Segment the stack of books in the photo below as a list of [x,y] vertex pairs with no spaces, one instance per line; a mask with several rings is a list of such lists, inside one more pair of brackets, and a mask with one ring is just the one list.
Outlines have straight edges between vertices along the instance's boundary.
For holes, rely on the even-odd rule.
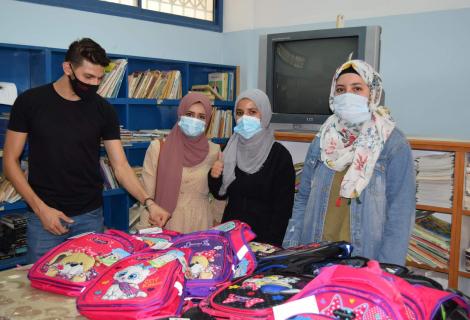
[[156,99],[180,99],[182,96],[182,89],[181,72],[178,70],[163,71],[155,70],[148,70],[144,71],[138,71],[134,72],[128,76],[128,97],[131,98]]
[[212,115],[208,130],[206,132],[207,138],[230,138],[232,134],[233,126],[233,116],[231,110],[220,110],[214,107],[212,109]]
[[416,175],[416,183],[417,187],[416,198],[418,204],[432,206],[447,208],[452,208],[453,190],[454,156],[454,154],[449,152],[415,151],[414,150]]
[[215,72],[208,74],[208,85],[216,91],[221,98],[220,100],[228,100],[232,101],[234,98],[234,72]]
[[11,214],[0,217],[0,237],[2,240],[0,243],[0,260],[14,257],[22,255],[27,252],[26,232],[27,226],[27,221],[25,215],[21,214]]
[[196,92],[201,93],[207,96],[212,101],[216,99],[220,100],[224,100],[224,98],[218,93],[216,89],[212,87],[208,84],[204,84],[200,85],[193,85],[191,88],[191,92]]
[[126,67],[128,63],[126,59],[118,59],[116,60],[112,60],[111,62],[105,70],[106,72],[104,77],[98,89],[97,93],[105,98],[116,98],[118,94],[125,72]]
[[10,116],[10,113],[8,112],[2,112],[0,115],[0,148],[3,148],[4,146],[5,138]]
[[16,190],[13,186],[10,181],[5,178],[6,177],[2,176],[0,178],[0,203],[5,202],[9,203],[13,203],[21,199],[20,193],[19,195]]
[[433,268],[446,269],[448,266],[450,251],[450,223],[436,217],[432,212],[422,211],[417,211],[416,223],[412,232],[409,244],[407,260],[420,264],[424,264]]
[[110,190],[119,188],[119,185],[115,176],[111,165],[108,158],[106,157],[100,157],[100,171],[103,178],[104,188],[104,190]]
[[141,166],[134,166],[136,167],[132,167],[132,168],[138,179],[141,179],[142,175],[143,167]]
[[121,126],[120,131],[120,137],[121,141],[124,146],[129,146],[134,143],[145,142],[149,142],[155,139],[160,139],[166,137],[169,133],[170,130],[164,130],[154,129],[140,130],[134,131],[126,129]]

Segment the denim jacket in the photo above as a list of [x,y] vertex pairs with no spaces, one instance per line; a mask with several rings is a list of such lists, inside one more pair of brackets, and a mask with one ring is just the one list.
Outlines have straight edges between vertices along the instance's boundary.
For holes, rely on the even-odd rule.
[[[354,249],[354,255],[362,256],[388,263],[404,264],[406,256],[411,229],[414,225],[416,200],[415,174],[412,155],[410,147],[402,132],[395,128],[386,142],[376,163],[373,175],[368,185],[362,192],[358,201],[352,201],[350,208],[350,240]],[[321,241],[332,181],[335,172],[326,166],[321,160],[319,139],[315,139],[310,145],[304,165],[299,192],[296,195],[293,211],[282,246],[287,247]]]

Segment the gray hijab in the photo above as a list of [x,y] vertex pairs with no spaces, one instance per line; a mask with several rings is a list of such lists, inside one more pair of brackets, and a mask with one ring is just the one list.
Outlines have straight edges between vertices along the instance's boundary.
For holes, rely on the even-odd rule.
[[267,96],[264,92],[258,89],[250,89],[241,93],[236,100],[235,107],[243,99],[248,99],[254,102],[261,114],[261,124],[262,130],[249,139],[247,139],[235,132],[228,142],[224,152],[224,157],[223,182],[219,192],[221,196],[225,194],[229,186],[235,179],[235,168],[237,167],[244,172],[251,174],[258,172],[260,170],[267,158],[274,142],[274,132],[269,126],[272,115],[271,105]]

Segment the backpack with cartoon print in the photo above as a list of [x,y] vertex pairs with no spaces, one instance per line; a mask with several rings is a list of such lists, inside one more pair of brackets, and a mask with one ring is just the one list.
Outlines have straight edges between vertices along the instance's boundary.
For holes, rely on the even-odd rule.
[[239,320],[248,319],[273,319],[273,308],[281,306],[298,293],[312,280],[312,276],[299,275],[279,272],[281,273],[257,274],[240,278],[222,286],[215,292],[205,299],[200,302],[199,307],[205,313],[217,319],[235,319]]
[[90,319],[156,319],[179,315],[183,304],[183,289],[185,285],[185,278],[184,273],[188,271],[186,258],[189,254],[188,250],[169,249],[148,251],[137,253],[114,264],[77,298],[77,310],[84,316]]
[[72,296],[77,296],[101,274],[116,262],[134,253],[147,248],[147,246],[144,242],[133,238],[123,232],[115,230],[109,230],[105,233],[90,233],[74,237],[50,250],[33,265],[28,274],[31,286],[41,290]]
[[205,297],[215,290],[217,286],[226,282],[230,282],[234,277],[240,274],[245,274],[254,270],[256,261],[254,256],[249,248],[248,243],[245,239],[245,232],[250,238],[251,232],[238,227],[227,231],[212,229],[205,231],[194,232],[180,236],[173,240],[172,248],[187,248],[192,250],[190,261],[190,279],[188,279],[185,291],[187,296],[193,298],[201,298]]

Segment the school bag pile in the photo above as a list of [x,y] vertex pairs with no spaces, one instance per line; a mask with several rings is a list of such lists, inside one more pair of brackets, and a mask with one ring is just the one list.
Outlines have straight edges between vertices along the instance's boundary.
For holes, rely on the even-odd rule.
[[353,249],[348,242],[333,242],[317,243],[286,249],[252,241],[256,236],[247,224],[239,221],[230,221],[208,230],[186,234],[169,231],[155,232],[131,235],[113,229],[101,234],[93,233],[75,237],[54,248],[33,265],[28,276],[34,288],[76,297],[78,312],[90,319],[166,319],[173,317],[196,319],[326,319],[363,320],[404,319],[462,320],[470,318],[470,307],[468,299],[462,293],[444,290],[436,281],[412,273],[406,267],[381,263],[352,255]]

